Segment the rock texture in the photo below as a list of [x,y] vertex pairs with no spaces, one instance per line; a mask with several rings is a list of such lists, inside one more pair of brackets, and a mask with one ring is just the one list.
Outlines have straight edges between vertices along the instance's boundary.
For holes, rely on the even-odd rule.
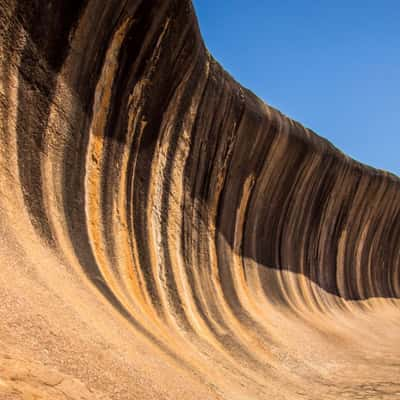
[[0,399],[324,399],[400,399],[400,178],[355,162],[318,135],[270,107],[232,79],[208,53],[202,40],[190,0],[0,0],[0,361]]

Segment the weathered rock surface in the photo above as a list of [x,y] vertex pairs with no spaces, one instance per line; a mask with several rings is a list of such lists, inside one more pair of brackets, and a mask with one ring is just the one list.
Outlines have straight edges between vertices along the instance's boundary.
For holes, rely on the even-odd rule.
[[0,319],[0,399],[338,399],[400,399],[400,178],[353,161],[324,139],[270,107],[233,80],[208,53],[201,38],[190,0],[0,0]]

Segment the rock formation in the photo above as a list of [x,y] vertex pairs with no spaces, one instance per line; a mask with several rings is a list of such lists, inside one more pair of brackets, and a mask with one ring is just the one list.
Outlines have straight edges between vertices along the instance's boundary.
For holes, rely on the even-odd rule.
[[332,144],[264,103],[230,77],[205,49],[190,0],[0,0],[0,333],[0,399],[339,399],[400,399],[400,180],[397,176],[360,164],[341,153]]

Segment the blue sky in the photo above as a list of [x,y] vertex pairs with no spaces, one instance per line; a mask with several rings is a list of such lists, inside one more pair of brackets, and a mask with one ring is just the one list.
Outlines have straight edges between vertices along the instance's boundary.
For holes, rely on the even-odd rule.
[[255,0],[193,0],[207,48],[232,76],[268,103],[330,140],[333,144],[352,157],[377,168],[388,170],[400,176],[400,0],[281,0],[277,1]]

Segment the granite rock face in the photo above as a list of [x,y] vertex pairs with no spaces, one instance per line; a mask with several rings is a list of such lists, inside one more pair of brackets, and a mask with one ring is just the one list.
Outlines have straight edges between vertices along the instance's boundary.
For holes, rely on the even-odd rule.
[[[82,398],[294,399],[379,398],[400,398],[400,180],[397,176],[361,164],[344,155],[329,142],[269,106],[239,84],[210,56],[202,40],[190,0],[29,0],[0,0],[0,287],[1,345],[8,349],[7,360],[29,359],[49,368],[62,380],[65,375],[86,389]],[[32,393],[40,380],[30,385],[0,382],[0,395],[9,400]],[[45,399],[46,382],[37,392]],[[52,399],[55,383],[46,395]]]

